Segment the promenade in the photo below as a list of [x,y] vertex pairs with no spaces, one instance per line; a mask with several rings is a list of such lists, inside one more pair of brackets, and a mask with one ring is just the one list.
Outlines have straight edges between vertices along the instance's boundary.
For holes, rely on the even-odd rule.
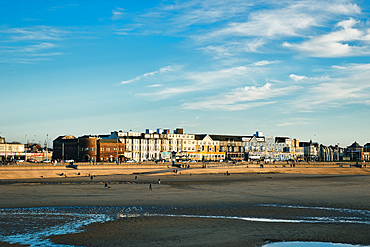
[[119,175],[142,174],[152,175],[167,174],[183,175],[190,174],[213,174],[236,173],[240,174],[245,173],[277,173],[300,174],[315,174],[360,175],[370,175],[370,166],[360,168],[353,166],[355,162],[308,162],[291,163],[281,162],[261,164],[247,162],[235,163],[221,163],[217,162],[211,163],[176,163],[182,167],[174,167],[170,162],[164,163],[145,162],[141,163],[126,163],[122,164],[108,163],[99,163],[94,165],[87,163],[74,163],[78,169],[67,168],[68,163],[59,163],[56,165],[41,163],[20,163],[16,165],[12,165],[0,166],[0,180],[15,179],[50,178],[65,177],[78,177],[95,175],[96,176]]

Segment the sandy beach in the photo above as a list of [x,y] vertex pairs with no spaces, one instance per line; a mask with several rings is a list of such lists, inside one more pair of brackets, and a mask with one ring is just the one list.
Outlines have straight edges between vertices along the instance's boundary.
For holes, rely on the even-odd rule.
[[[104,223],[94,223],[85,227],[83,232],[49,237],[54,243],[82,246],[254,246],[276,241],[315,241],[370,245],[370,225],[345,222],[326,223],[268,222],[240,220],[231,218],[183,217],[179,215],[244,217],[270,219],[291,219],[313,217],[330,217],[336,219],[350,214],[330,209],[370,210],[370,168],[344,167],[251,167],[230,166],[182,169],[164,166],[156,168],[150,167],[131,168],[92,167],[82,167],[76,170],[63,167],[59,169],[0,169],[0,208],[54,207],[59,206],[89,206],[165,208],[167,216],[157,216],[120,218]],[[106,181],[111,189],[103,189]],[[317,208],[326,208],[329,210],[321,210]],[[148,189],[152,182],[152,190]],[[0,246],[8,245],[0,242]]]

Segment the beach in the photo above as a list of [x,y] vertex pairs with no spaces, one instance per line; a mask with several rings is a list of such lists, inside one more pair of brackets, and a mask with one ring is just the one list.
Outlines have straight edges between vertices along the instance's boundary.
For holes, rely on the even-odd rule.
[[[115,219],[105,222],[97,222],[83,226],[83,232],[54,235],[47,237],[54,243],[76,246],[254,246],[277,241],[314,241],[370,245],[370,183],[369,168],[345,167],[261,167],[244,167],[232,166],[186,169],[165,166],[157,168],[149,167],[118,169],[101,167],[72,170],[61,167],[54,170],[46,169],[0,170],[0,208],[67,207],[103,207]],[[129,209],[140,208],[138,214],[123,214],[117,211]],[[110,189],[103,188],[106,182]],[[153,190],[148,190],[151,182]],[[0,245],[6,247],[4,240]]]

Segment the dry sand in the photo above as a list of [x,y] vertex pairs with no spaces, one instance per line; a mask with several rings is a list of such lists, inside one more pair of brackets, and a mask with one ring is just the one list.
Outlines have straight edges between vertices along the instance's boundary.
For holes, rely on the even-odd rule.
[[[230,166],[223,167],[188,169],[178,169],[177,173],[173,173],[173,168],[162,167],[158,169],[149,168],[105,169],[80,168],[76,170],[68,170],[62,167],[58,170],[0,170],[0,208],[52,206],[122,206],[177,207],[173,214],[220,215],[243,215],[253,217],[271,217],[276,218],[299,214],[316,215],[317,211],[306,211],[277,207],[276,208],[256,206],[258,204],[273,204],[370,210],[370,168],[306,168],[302,167],[290,168],[259,168]],[[86,246],[254,246],[270,241],[321,241],[370,245],[370,226],[366,224],[324,223],[307,224],[303,223],[280,223],[254,222],[226,219],[157,217],[140,217],[136,218],[122,218],[108,223],[88,225],[83,233],[50,237],[55,243]],[[110,189],[103,189],[105,181],[109,183]],[[153,183],[153,191],[148,191],[149,183]],[[325,216],[332,216],[330,212],[319,212]],[[67,172],[67,178],[59,175]],[[88,174],[96,176],[91,180]],[[228,171],[231,175],[224,175]]]

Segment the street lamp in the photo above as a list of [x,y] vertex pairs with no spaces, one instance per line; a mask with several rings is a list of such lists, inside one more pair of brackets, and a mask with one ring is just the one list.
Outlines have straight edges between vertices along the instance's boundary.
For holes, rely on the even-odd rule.
[[339,147],[339,143],[337,143],[337,161],[339,161],[339,154],[340,152],[339,149],[340,151]]
[[47,133],[46,146],[46,160],[48,160],[48,135]]
[[118,164],[118,131],[117,133],[117,138],[116,142],[117,140],[116,145],[116,164]]

